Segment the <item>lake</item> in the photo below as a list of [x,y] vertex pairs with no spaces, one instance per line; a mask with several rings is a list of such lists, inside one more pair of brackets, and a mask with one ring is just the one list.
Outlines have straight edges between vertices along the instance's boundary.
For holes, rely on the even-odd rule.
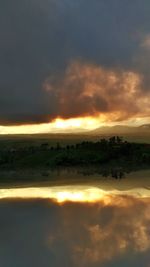
[[71,176],[70,180],[60,177],[54,181],[50,182],[21,184],[1,185],[0,192],[0,266],[3,267],[47,267],[51,266],[56,267],[60,266],[63,267],[115,267],[119,266],[124,267],[150,267],[150,171],[146,170],[126,174],[126,177],[120,180],[116,179],[100,177],[96,175],[88,178]]

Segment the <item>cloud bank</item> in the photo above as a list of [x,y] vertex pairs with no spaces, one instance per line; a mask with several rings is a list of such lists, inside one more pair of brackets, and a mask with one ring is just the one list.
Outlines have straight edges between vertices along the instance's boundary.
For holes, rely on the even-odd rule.
[[[0,125],[6,125],[32,123],[43,123],[51,120],[58,115],[61,117],[80,116],[97,112],[107,114],[110,119],[122,120],[125,118],[135,116],[149,116],[149,110],[147,110],[147,98],[149,98],[150,70],[149,42],[150,28],[149,20],[150,6],[149,0],[122,1],[118,0],[111,1],[83,0],[71,1],[65,0],[43,0],[42,2],[38,0],[32,0],[12,1],[9,0],[0,2],[0,31],[1,35],[0,50]],[[49,83],[53,89],[49,95],[43,88],[44,83]],[[136,80],[136,93],[131,92],[131,81],[126,80]],[[111,84],[110,79],[110,73],[112,73],[117,81]],[[91,97],[88,92],[90,85],[95,86]],[[70,80],[71,75],[75,75],[74,85]],[[131,94],[127,100],[127,84],[129,85],[128,94]],[[89,69],[90,73],[87,78],[86,69]],[[64,102],[66,106],[66,110],[62,103],[64,97]],[[69,102],[73,99],[75,101],[73,105]],[[90,80],[93,72],[93,82]],[[83,77],[78,76],[80,71]],[[75,105],[80,107],[78,111]],[[112,84],[112,94],[110,89]],[[115,113],[115,118],[111,115]],[[53,83],[51,77],[54,77]],[[115,104],[118,105],[115,109]]]
[[132,117],[140,116],[145,117],[150,114],[150,108],[149,103],[150,95],[149,91],[142,90],[142,76],[136,73],[129,71],[107,69],[99,66],[77,62],[75,62],[68,67],[62,77],[58,76],[52,76],[46,80],[43,86],[44,90],[47,91],[48,98],[54,97],[57,109],[54,114],[55,117],[60,115],[65,118],[84,116],[95,116],[100,114],[104,120],[111,121],[121,121],[126,120]]

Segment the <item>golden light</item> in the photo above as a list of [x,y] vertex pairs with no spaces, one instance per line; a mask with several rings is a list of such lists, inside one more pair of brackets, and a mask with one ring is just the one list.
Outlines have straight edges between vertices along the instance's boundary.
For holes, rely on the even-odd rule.
[[[9,134],[34,134],[53,133],[75,133],[82,132],[95,129],[104,126],[112,126],[116,124],[115,122],[117,115],[118,114],[112,114],[112,116],[107,114],[99,114],[92,117],[92,116],[73,118],[68,119],[58,118],[54,119],[52,122],[39,124],[18,125],[14,126],[0,126],[0,135]],[[128,125],[135,126],[143,124],[149,123],[149,118],[132,118],[128,120],[119,123],[117,124],[124,125]]]
[[66,119],[58,118],[51,123],[51,128],[56,129],[62,129],[66,130],[73,129],[93,129],[101,126],[105,123],[102,122],[102,116],[99,116],[95,117],[84,117],[74,118]]
[[99,127],[104,125],[104,117],[99,115],[100,116],[92,117],[84,117],[65,119],[61,118],[57,118],[51,122],[47,123],[39,124],[26,125],[14,126],[0,126],[0,134],[27,134],[46,133],[60,133],[64,132],[64,133],[76,131],[87,130],[91,130]]
[[53,199],[57,202],[59,203],[63,203],[67,201],[76,202],[95,202],[99,200],[104,198],[104,197],[107,193],[101,189],[93,187],[87,186],[58,186],[54,187],[45,187],[35,188],[37,187],[29,188],[18,188],[4,189],[0,189],[0,199],[7,198],[36,198],[49,199]]
[[[149,98],[150,96],[148,90],[142,90],[143,82],[143,76],[133,71],[118,70],[108,69],[98,65],[77,61],[73,61],[68,66],[61,79],[57,79],[57,75],[55,78],[50,75],[43,83],[41,88],[48,99],[52,102],[51,96],[54,96],[57,100],[57,106],[55,108],[56,116],[53,120],[46,123],[11,126],[0,126],[0,134],[20,134],[55,133],[61,133],[78,132],[95,129],[104,126],[111,126],[117,124],[134,126],[149,123],[149,117],[150,111]],[[79,117],[71,117],[76,115]],[[67,115],[67,119],[63,118]],[[53,80],[57,82],[52,83]]]
[[[77,186],[73,185],[69,185],[71,186],[66,186],[44,187],[40,187],[20,188],[16,188],[0,189],[0,199],[12,198],[31,199],[41,198],[42,199],[53,199],[58,203],[64,203],[68,201],[72,202],[87,203],[85,202],[91,203],[95,203],[99,201],[103,201],[104,204],[107,205],[111,203],[113,196],[126,195],[139,198],[146,198],[150,197],[150,191],[147,189],[139,189],[139,188],[131,190],[126,191],[112,190],[104,190],[100,188],[99,187],[99,186],[92,187],[89,185],[84,186],[84,185]],[[125,202],[119,200],[118,203],[116,201],[116,205],[125,205]]]

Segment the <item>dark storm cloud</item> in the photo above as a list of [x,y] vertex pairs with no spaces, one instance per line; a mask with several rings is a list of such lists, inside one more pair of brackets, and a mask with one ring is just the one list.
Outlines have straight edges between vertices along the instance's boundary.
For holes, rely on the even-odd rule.
[[[126,0],[122,1],[118,0],[111,1],[85,0],[70,1],[66,0],[30,0],[23,1],[15,0],[13,1],[7,0],[0,3],[0,120],[1,124],[10,124],[30,122],[41,122],[48,121],[57,115],[59,108],[59,100],[55,93],[47,94],[42,88],[43,83],[47,80],[48,77],[55,74],[59,80],[64,70],[73,61],[82,60],[88,64],[95,64],[104,68],[119,69],[127,71],[130,70],[140,73],[144,76],[143,90],[149,90],[149,63],[148,52],[142,44],[150,31],[149,17],[150,9],[150,4],[149,0],[139,1],[141,0],[130,1]],[[99,97],[95,104],[98,112],[101,106],[104,110],[107,105],[103,99]],[[85,102],[85,110],[78,111],[81,115],[86,113],[87,106]],[[71,108],[68,111],[68,118],[72,113]]]

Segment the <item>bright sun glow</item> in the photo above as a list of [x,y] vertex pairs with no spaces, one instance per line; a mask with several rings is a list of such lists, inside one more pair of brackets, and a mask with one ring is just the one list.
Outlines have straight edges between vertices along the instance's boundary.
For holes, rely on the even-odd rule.
[[55,199],[58,203],[62,203],[67,201],[78,202],[94,202],[104,198],[106,194],[106,192],[98,188],[86,186],[59,186],[55,187],[51,187],[31,188],[20,188],[4,189],[0,189],[0,199],[7,198],[36,198]]
[[25,199],[32,198],[53,199],[58,203],[63,203],[67,201],[83,203],[86,202],[94,203],[100,201],[104,201],[105,205],[110,204],[113,196],[118,195],[128,195],[142,198],[149,197],[150,197],[150,192],[148,189],[140,188],[124,191],[114,190],[106,191],[98,187],[84,186],[73,186],[69,185],[71,186],[63,186],[47,187],[43,187],[35,188],[37,187],[23,188],[16,188],[4,189],[0,189],[0,199],[9,198],[21,198]]
[[69,132],[85,130],[91,130],[99,127],[104,125],[102,116],[98,116],[96,117],[85,117],[73,118],[67,119],[57,118],[53,121],[49,123],[40,124],[34,125],[30,125],[10,126],[0,126],[0,134],[24,134],[43,133],[48,133],[65,132]]
[[[67,119],[57,118],[51,122],[47,123],[39,124],[24,125],[10,126],[0,126],[0,134],[35,134],[40,133],[38,134],[47,133],[73,133],[91,130],[104,126],[112,126],[117,124],[108,120],[107,116],[102,114],[102,115],[83,117],[73,118]],[[127,121],[123,121],[120,125],[123,124],[123,125],[127,124],[132,126],[135,125],[139,125],[147,123],[149,123],[149,119],[145,118],[135,118],[137,119],[132,119]]]
[[54,121],[51,125],[54,129],[79,129],[92,129],[97,127],[103,125],[103,124],[100,117],[80,117],[82,118],[78,118],[66,119],[66,120],[59,118]]

